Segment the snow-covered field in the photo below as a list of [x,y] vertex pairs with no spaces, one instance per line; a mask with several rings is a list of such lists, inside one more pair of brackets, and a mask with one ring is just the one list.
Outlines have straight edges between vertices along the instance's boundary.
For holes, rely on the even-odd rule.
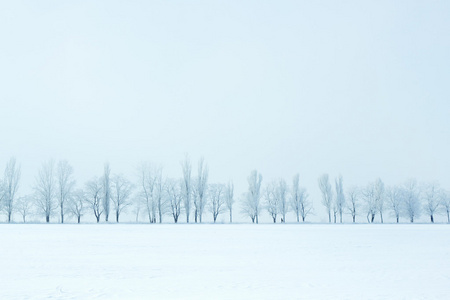
[[448,299],[450,295],[450,225],[305,225],[273,224],[199,225],[174,224],[160,225],[103,224],[77,225],[11,225],[1,224],[0,229],[0,299],[276,299]]

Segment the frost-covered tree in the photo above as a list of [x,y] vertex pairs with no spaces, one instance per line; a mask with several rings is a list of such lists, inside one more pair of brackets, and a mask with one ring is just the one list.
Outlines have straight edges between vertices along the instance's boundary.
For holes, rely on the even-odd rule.
[[360,190],[359,188],[355,186],[351,186],[347,191],[347,199],[346,206],[349,213],[351,214],[352,218],[352,222],[355,223],[356,221],[356,216],[360,206]]
[[148,218],[150,223],[156,223],[157,215],[158,213],[161,221],[163,212],[162,199],[163,186],[162,177],[162,167],[157,167],[149,163],[142,163],[139,169],[140,179],[140,194],[146,207]]
[[59,204],[60,209],[61,223],[64,223],[64,219],[65,211],[64,206],[68,199],[70,198],[72,190],[75,184],[75,180],[73,178],[73,168],[66,160],[58,161],[57,170],[57,196]]
[[208,166],[204,162],[203,156],[199,161],[198,166],[198,174],[194,186],[193,191],[195,195],[194,199],[195,213],[195,222],[199,221],[201,224],[203,212],[206,204],[206,200],[205,198],[207,189],[208,171]]
[[394,186],[386,188],[386,196],[388,203],[390,209],[391,209],[392,213],[396,220],[396,223],[399,223],[399,219],[401,214],[403,202],[402,193],[402,189],[398,187]]
[[219,214],[220,214],[224,211],[225,207],[225,193],[226,189],[225,185],[221,184],[211,184],[209,187],[208,191],[210,200],[209,203],[209,209],[212,214],[214,223],[216,223],[217,218]]
[[23,223],[26,223],[26,218],[31,214],[33,207],[33,200],[31,195],[26,195],[28,196],[24,196],[17,199],[17,202],[15,207],[17,212],[22,216]]
[[96,219],[97,223],[99,223],[101,215],[102,215],[104,206],[102,204],[102,200],[103,182],[105,181],[94,178],[86,183],[86,187],[85,191],[87,196],[87,201],[89,204],[93,212]]
[[35,186],[36,196],[35,198],[36,202],[36,206],[45,216],[46,222],[49,223],[50,221],[50,217],[53,212],[58,206],[55,200],[57,190],[57,186],[55,178],[54,169],[55,169],[53,160],[50,160],[42,165],[40,169],[36,178],[36,182]]
[[77,223],[81,223],[81,218],[83,215],[86,209],[87,200],[87,196],[85,192],[81,189],[78,189],[71,193],[71,197],[68,200],[68,212],[77,219]]
[[367,213],[367,220],[369,223],[373,223],[375,219],[376,214],[378,210],[376,198],[376,194],[375,185],[374,183],[370,183],[363,189],[362,194],[362,198],[364,202],[365,206],[365,209]]
[[179,217],[181,213],[182,200],[183,198],[182,192],[182,188],[183,184],[182,181],[173,179],[167,179],[165,184],[166,194],[169,200],[171,210],[171,214],[174,220],[174,223],[177,223]]
[[336,201],[335,206],[336,204],[336,210],[340,217],[340,223],[342,223],[342,216],[345,205],[345,197],[343,189],[343,179],[341,175],[335,180],[336,196]]
[[184,160],[181,165],[182,167],[183,181],[183,195],[184,207],[186,215],[186,222],[189,223],[189,219],[191,206],[191,196],[192,192],[191,173],[192,168],[191,165],[190,160],[188,155],[186,155]]
[[272,218],[274,223],[276,223],[277,217],[279,210],[280,205],[278,204],[279,199],[276,194],[276,187],[277,189],[275,182],[270,182],[264,189],[263,193],[265,202],[265,207],[269,214]]
[[122,211],[131,204],[130,199],[133,187],[131,183],[125,176],[120,174],[121,175],[116,175],[112,177],[112,193],[111,197],[114,204],[115,213],[116,217],[116,222],[119,223],[119,218]]
[[440,204],[441,202],[441,207],[443,211],[447,216],[447,222],[450,223],[450,194],[449,192],[445,190],[441,190],[441,199]]
[[323,174],[323,175],[319,177],[318,182],[320,190],[322,194],[322,203],[325,207],[328,213],[329,221],[330,224],[331,222],[331,211],[333,203],[333,197],[332,188],[330,183],[328,174]]
[[247,205],[246,205],[253,221],[254,222],[259,223],[258,219],[260,212],[260,202],[261,194],[260,196],[261,189],[262,175],[255,170],[251,172],[251,173],[247,179],[249,185],[246,199]]
[[424,210],[430,217],[431,224],[432,223],[434,223],[434,216],[437,211],[440,204],[441,198],[441,192],[438,184],[436,183],[430,183],[424,186],[424,199],[425,201]]
[[105,221],[108,222],[110,211],[111,192],[110,181],[110,168],[109,163],[105,163],[104,168],[104,173],[102,181],[103,185],[103,209],[105,216]]
[[413,223],[415,218],[417,218],[420,216],[421,210],[420,191],[417,184],[416,180],[409,180],[404,184],[403,191],[402,196],[403,194],[403,209],[405,213],[409,218],[411,223]]
[[374,183],[375,201],[376,208],[378,212],[380,215],[380,222],[383,223],[384,201],[385,203],[385,189],[384,184],[381,179],[378,178]]
[[299,193],[300,189],[299,182],[299,174],[295,174],[293,178],[293,184],[291,190],[291,196],[290,201],[291,207],[296,215],[297,221],[298,222],[299,222],[300,210],[300,198]]
[[19,185],[21,174],[20,166],[16,165],[16,160],[13,156],[7,164],[4,172],[3,187],[3,208],[6,212],[8,223],[11,223],[12,215],[14,211],[15,207],[16,194],[19,187]]
[[305,188],[301,188],[299,184],[299,174],[296,174],[293,178],[293,183],[292,187],[290,191],[291,195],[290,200],[290,205],[295,214],[297,218],[297,222],[299,222],[301,217],[303,222],[305,222],[306,217],[311,213],[313,208],[311,203],[308,199],[309,196]]
[[226,201],[226,206],[229,212],[229,220],[231,224],[232,222],[232,213],[234,201],[234,186],[232,181],[231,181],[227,184],[226,189],[225,195]]
[[287,185],[285,180],[281,178],[278,182],[275,192],[276,199],[277,197],[278,199],[279,211],[282,216],[281,221],[283,223],[285,223],[286,219],[286,215],[289,210],[289,206],[287,200]]

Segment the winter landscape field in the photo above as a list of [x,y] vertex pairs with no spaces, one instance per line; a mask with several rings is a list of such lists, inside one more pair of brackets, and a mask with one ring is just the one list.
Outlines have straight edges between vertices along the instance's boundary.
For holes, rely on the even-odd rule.
[[135,225],[130,224],[48,225],[40,224],[6,225],[0,226],[2,241],[0,249],[0,299],[447,299],[450,293],[450,226],[442,224],[358,224],[354,225],[298,224],[259,225],[241,224],[197,224]]

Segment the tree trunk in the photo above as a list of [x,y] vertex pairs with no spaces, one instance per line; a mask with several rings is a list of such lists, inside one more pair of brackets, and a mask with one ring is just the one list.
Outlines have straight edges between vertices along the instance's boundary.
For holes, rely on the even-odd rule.
[[97,219],[97,223],[99,223],[100,217],[101,216],[97,216],[96,219]]
[[276,216],[272,216],[273,220],[273,223],[276,223]]
[[447,213],[448,223],[450,223],[450,213],[448,210]]
[[410,222],[413,223],[414,221],[414,217],[413,216],[410,218]]
[[371,223],[373,223],[375,218],[375,214],[373,213],[372,212],[371,219]]
[[397,223],[399,223],[399,216],[397,214],[396,219]]
[[230,223],[232,223],[232,209],[230,209]]
[[80,224],[80,221],[81,217],[82,216],[78,215],[77,220],[78,224]]
[[49,215],[46,215],[46,223],[49,223],[50,217]]
[[256,217],[256,224],[258,224],[258,215],[254,216]]
[[8,211],[8,223],[12,222],[11,221],[11,211]]
[[354,224],[355,222],[355,214],[352,215],[353,221]]
[[195,223],[197,223],[198,215],[197,209],[195,209]]
[[431,223],[434,223],[434,218],[433,214],[430,215],[431,221]]
[[380,212],[380,220],[382,224],[383,222],[383,216],[381,210]]
[[340,212],[340,223],[342,223],[342,212]]
[[331,223],[331,212],[329,209],[328,213],[329,217],[329,223]]
[[61,223],[64,223],[64,215],[63,210],[64,212],[63,207],[64,206],[63,203],[61,203]]
[[119,223],[119,211],[116,211],[116,222]]

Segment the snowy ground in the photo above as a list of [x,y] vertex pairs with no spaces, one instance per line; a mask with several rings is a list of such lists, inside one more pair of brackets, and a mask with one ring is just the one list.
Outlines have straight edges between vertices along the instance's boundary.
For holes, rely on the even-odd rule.
[[83,225],[11,225],[1,224],[0,231],[2,242],[0,249],[0,299],[40,299],[45,298],[68,299],[354,299],[445,299],[450,297],[450,226],[444,225],[280,225],[175,225],[133,225],[129,224]]

